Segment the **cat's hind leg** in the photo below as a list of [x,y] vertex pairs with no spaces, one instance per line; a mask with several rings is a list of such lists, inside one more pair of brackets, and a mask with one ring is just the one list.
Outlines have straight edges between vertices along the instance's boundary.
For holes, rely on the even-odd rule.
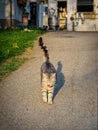
[[44,87],[43,86],[41,90],[42,96],[42,98],[43,102],[47,102],[48,101],[47,98],[47,89]]

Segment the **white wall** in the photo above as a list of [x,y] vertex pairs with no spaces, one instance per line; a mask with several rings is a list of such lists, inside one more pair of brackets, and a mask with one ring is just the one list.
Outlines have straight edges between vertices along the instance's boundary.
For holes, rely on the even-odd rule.
[[67,29],[68,31],[72,31],[72,23],[70,19],[71,15],[72,17],[74,13],[75,15],[76,7],[76,0],[67,0]]
[[57,1],[55,0],[48,0],[48,6],[50,11],[52,7],[55,11],[55,14],[53,15],[57,15]]
[[[76,31],[98,31],[98,20],[96,19],[96,17],[94,19],[85,19],[84,23],[82,24],[81,20],[79,21],[79,25],[75,27],[75,29]],[[95,14],[98,14],[98,8],[96,6],[94,6],[94,12]],[[98,5],[98,0],[94,0],[94,5]],[[97,15],[96,15],[98,17]],[[85,13],[84,13],[85,14]],[[85,15],[84,15],[85,16]]]
[[[95,0],[95,4],[96,6],[97,4],[97,8],[95,5],[95,10],[96,14],[98,14],[98,7],[97,9],[98,5],[98,0]],[[96,26],[96,31],[98,31],[98,15],[95,17],[97,18],[95,22]]]
[[[76,26],[75,27],[75,31],[98,31],[98,18],[97,20],[98,16],[98,15],[96,15],[96,18],[94,19],[85,19],[84,23],[82,25],[82,21],[80,20],[77,22],[80,23]],[[75,13],[77,10],[76,11],[77,7],[77,0],[67,0],[67,11],[68,15],[67,20],[67,27],[68,31],[72,31],[72,23],[70,19],[70,18],[72,14],[75,19]],[[98,14],[98,7],[97,9],[98,4],[98,0],[94,0],[94,6],[95,4],[94,8],[94,12],[97,14]],[[74,22],[76,23],[76,19]]]

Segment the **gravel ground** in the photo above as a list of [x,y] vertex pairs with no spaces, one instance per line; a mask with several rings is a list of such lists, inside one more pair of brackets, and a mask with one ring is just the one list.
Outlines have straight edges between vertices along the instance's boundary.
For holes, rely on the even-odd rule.
[[60,31],[56,32],[48,32],[42,36],[45,44],[48,46],[51,61],[54,65],[57,70],[57,77],[58,75],[56,87],[54,95],[54,104],[50,105],[42,102],[41,94],[40,89],[40,67],[42,63],[43,58],[43,54],[37,43],[34,48],[29,61],[28,61],[16,71],[6,78],[0,82],[0,130],[98,130],[97,125],[97,119],[98,113],[97,115],[98,82],[98,33],[86,32],[73,32]]

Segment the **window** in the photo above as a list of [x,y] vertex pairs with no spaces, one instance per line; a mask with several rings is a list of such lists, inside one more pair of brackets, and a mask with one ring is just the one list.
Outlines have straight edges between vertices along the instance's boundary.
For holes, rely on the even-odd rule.
[[77,12],[93,12],[94,8],[93,6],[94,0],[77,0]]

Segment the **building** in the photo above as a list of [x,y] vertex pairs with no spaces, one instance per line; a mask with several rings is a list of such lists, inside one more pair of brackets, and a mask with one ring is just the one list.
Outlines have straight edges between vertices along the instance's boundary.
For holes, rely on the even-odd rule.
[[55,11],[55,16],[56,14],[59,20],[59,24],[60,28],[65,28],[69,31],[98,31],[98,0],[49,0],[48,3],[49,10],[54,9]]
[[[98,31],[98,0],[68,0],[67,3],[67,13],[68,11],[67,16],[68,16],[67,19],[67,27],[69,31],[72,30],[71,26],[73,23],[74,21],[74,30],[77,31]],[[70,18],[71,18],[73,17],[74,20],[71,23]]]
[[[98,31],[98,0],[28,0],[29,3],[27,5],[27,10],[29,14],[28,18],[29,24],[30,25],[34,25],[38,27],[38,28],[42,28],[46,26],[48,26],[54,29],[58,24],[60,29],[66,29],[69,31]],[[24,4],[18,1],[23,1],[21,0],[0,0],[0,25],[3,26],[11,26],[11,25],[15,26],[23,22],[23,16]]]
[[[0,0],[0,27],[8,28],[10,27],[14,27],[20,25],[22,25],[24,21],[24,24],[28,24],[27,22],[31,19],[31,21],[30,22],[35,25],[36,25],[36,16],[37,18],[36,9],[37,11],[36,4],[36,0],[31,0],[30,3],[31,15],[29,16],[27,16],[25,9],[27,3],[26,1],[28,0]],[[28,19],[28,21],[26,20],[24,20],[23,16],[27,17]]]

